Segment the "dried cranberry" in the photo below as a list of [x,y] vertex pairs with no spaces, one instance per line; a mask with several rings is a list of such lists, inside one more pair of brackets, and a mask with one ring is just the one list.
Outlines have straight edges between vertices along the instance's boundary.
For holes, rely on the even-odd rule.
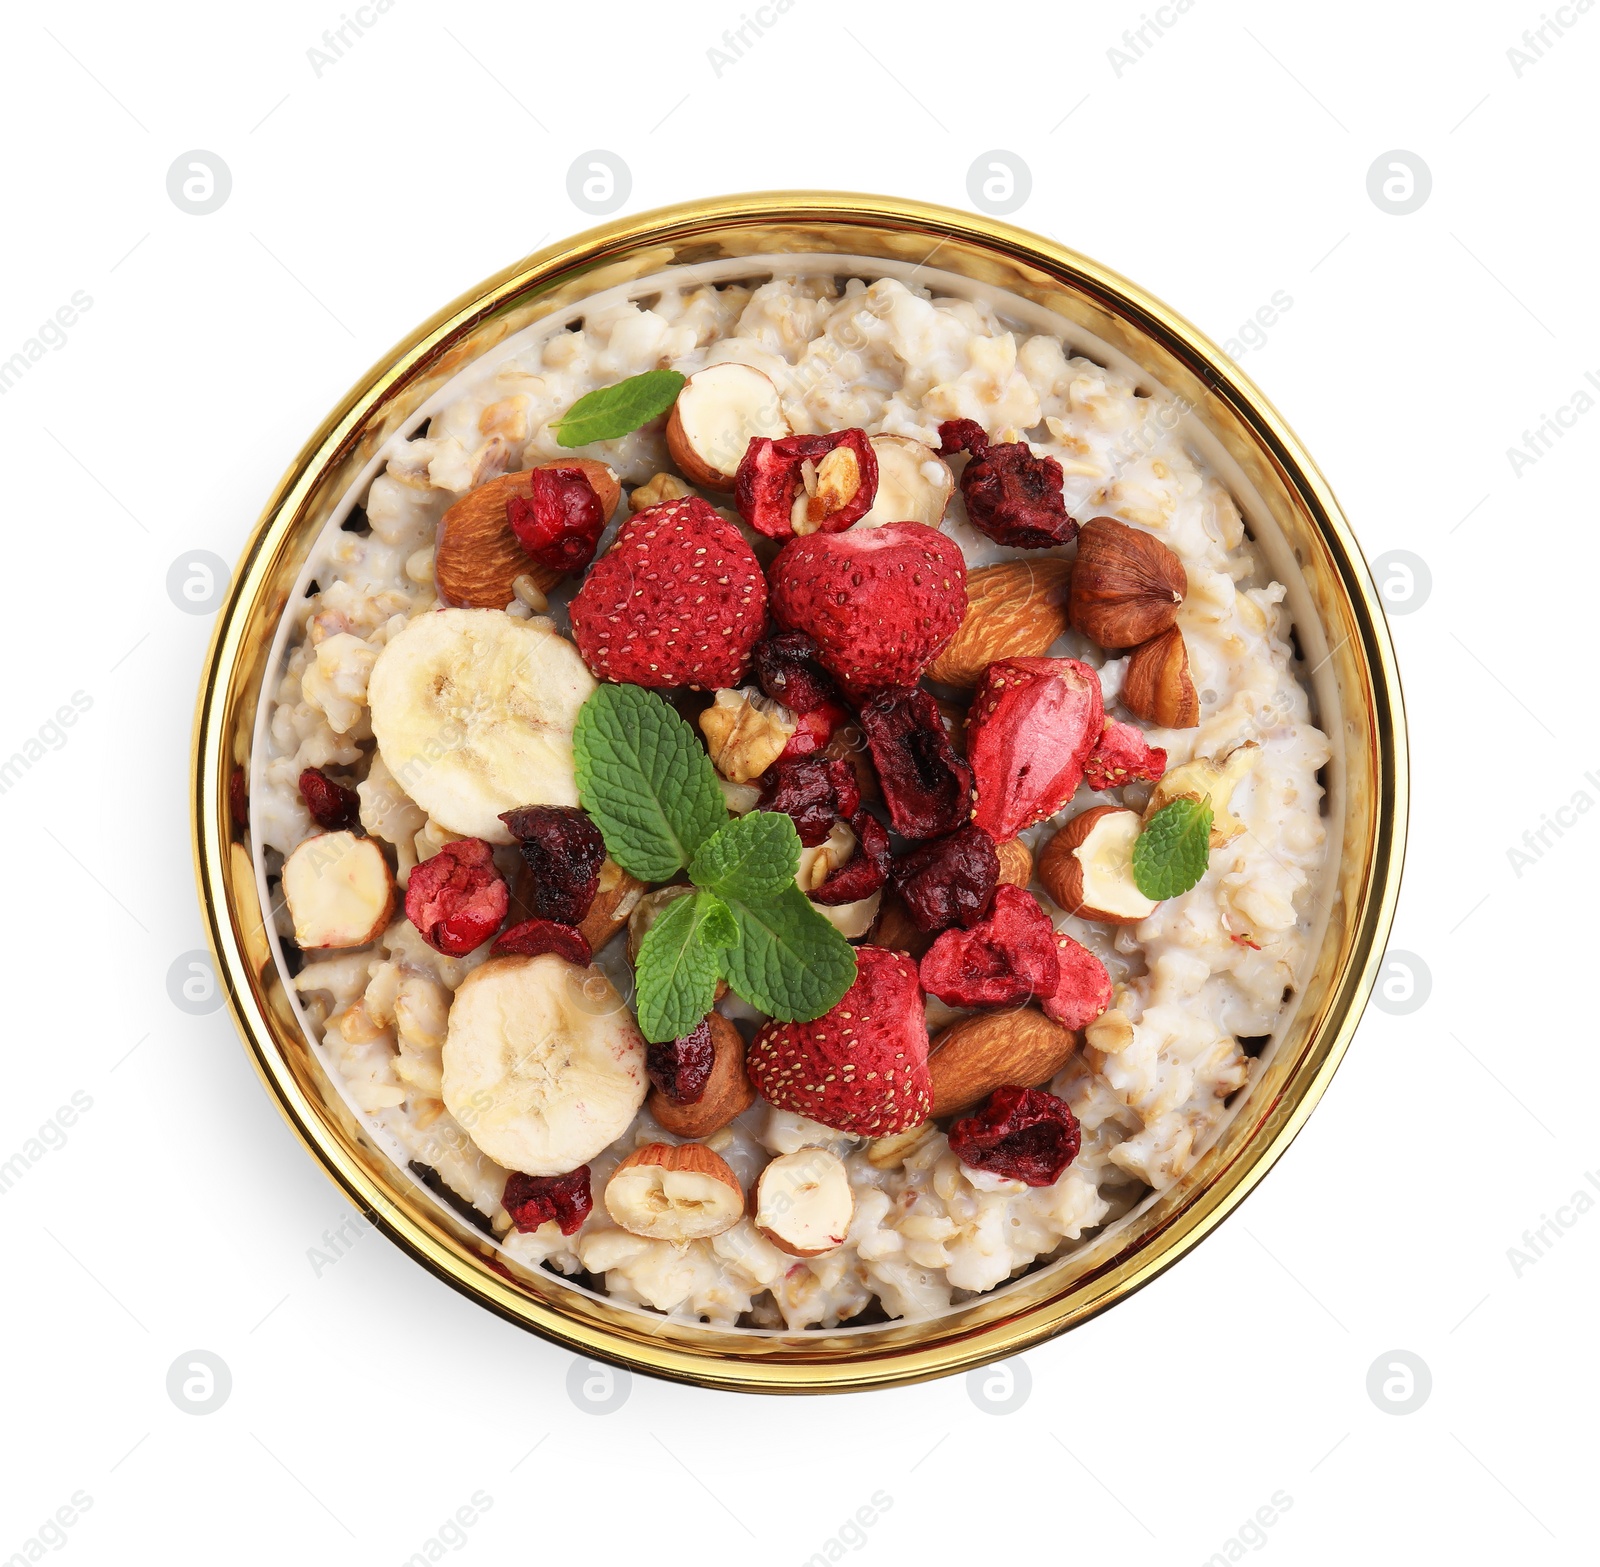
[[559,1176],[532,1176],[516,1171],[509,1175],[501,1201],[518,1232],[532,1232],[551,1220],[556,1220],[563,1235],[571,1235],[580,1228],[593,1208],[589,1166],[585,1165],[567,1174]]
[[526,888],[518,884],[525,910],[530,917],[572,926],[580,924],[594,900],[605,855],[604,841],[599,831],[581,808],[537,805],[502,813],[500,819],[518,842],[529,873]]
[[689,1033],[666,1043],[651,1043],[647,1049],[646,1069],[651,1082],[672,1104],[685,1105],[698,1102],[704,1094],[715,1060],[715,1049],[710,1030],[709,1017],[705,1017]]
[[838,532],[854,524],[871,508],[878,486],[878,461],[865,432],[857,427],[827,434],[791,436],[777,440],[760,436],[750,441],[736,474],[734,498],[739,515],[755,530],[769,537],[787,539],[794,536],[793,507],[804,487],[803,464],[809,462],[820,471],[830,452],[846,447],[855,456],[857,484],[853,492],[829,497],[825,483],[818,486],[807,504],[808,531]]
[[444,845],[439,853],[415,866],[408,877],[405,902],[406,915],[428,944],[448,956],[463,956],[482,944],[497,929],[509,906],[509,888],[494,864],[491,846],[482,839],[464,838]]
[[758,643],[752,651],[752,669],[764,694],[802,715],[837,701],[837,689],[819,662],[818,644],[805,632],[791,631],[773,635]]
[[979,1110],[954,1122],[948,1134],[951,1149],[965,1165],[1036,1187],[1053,1185],[1078,1155],[1081,1137],[1079,1124],[1067,1102],[1048,1092],[1019,1086],[1004,1086],[995,1090]]
[[859,719],[873,758],[894,829],[908,839],[927,839],[953,832],[971,815],[974,783],[972,770],[952,747],[933,696],[912,687],[888,687],[872,695],[859,709]]
[[530,471],[528,496],[513,495],[507,502],[506,520],[524,549],[538,563],[563,572],[579,572],[590,563],[606,519],[600,499],[582,468],[546,465]]
[[1022,888],[1004,884],[996,889],[992,913],[969,930],[946,930],[920,960],[920,977],[925,990],[954,1007],[1009,1006],[1033,996],[1052,996],[1061,982],[1055,930],[1035,898]]
[[514,955],[527,956],[553,954],[581,967],[587,967],[592,961],[592,952],[589,941],[582,932],[568,925],[541,919],[529,919],[510,927],[497,938],[491,950],[491,957]]
[[759,802],[760,809],[787,813],[794,822],[802,844],[809,847],[821,844],[836,821],[851,818],[860,807],[860,792],[854,771],[845,760],[818,760],[779,761],[764,775]]
[[999,858],[994,841],[984,830],[970,825],[946,837],[926,842],[891,862],[893,884],[913,922],[923,931],[938,931],[955,924],[969,929],[989,914],[999,876]]
[[1019,548],[1041,548],[1068,543],[1077,535],[1078,524],[1066,514],[1063,492],[1064,473],[1055,457],[1036,457],[1025,441],[991,444],[973,420],[944,421],[939,427],[942,456],[965,449],[973,454],[961,476],[960,486],[971,523],[997,542]]
[[800,760],[817,754],[830,746],[835,730],[849,721],[849,714],[840,703],[830,702],[797,716],[797,726],[779,757],[779,761]]
[[821,886],[808,895],[813,902],[829,906],[837,906],[856,902],[871,896],[884,886],[890,863],[890,845],[888,832],[876,818],[863,808],[854,813],[850,820],[857,842],[855,852],[847,863],[830,874]]
[[1099,791],[1113,789],[1134,781],[1158,781],[1166,771],[1167,755],[1165,750],[1148,746],[1142,731],[1132,724],[1109,721],[1084,765],[1083,778],[1090,788]]
[[248,780],[243,767],[235,767],[230,775],[228,789],[228,798],[231,817],[237,826],[246,830],[249,825],[249,811]]
[[317,767],[303,769],[298,780],[299,791],[311,815],[320,827],[328,831],[348,830],[359,825],[360,800],[357,792],[330,779]]

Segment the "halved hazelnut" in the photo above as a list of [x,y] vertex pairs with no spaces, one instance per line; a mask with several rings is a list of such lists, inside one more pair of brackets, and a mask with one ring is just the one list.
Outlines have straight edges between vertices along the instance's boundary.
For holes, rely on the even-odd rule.
[[735,1174],[721,1157],[698,1142],[675,1145],[652,1143],[637,1149],[620,1163],[605,1187],[603,1202],[614,1223],[640,1237],[678,1242],[711,1237],[730,1229],[745,1212],[744,1194]]
[[692,484],[723,491],[733,490],[736,472],[751,438],[783,438],[791,433],[775,384],[763,372],[741,363],[720,363],[697,372],[687,379],[675,402],[666,427],[666,444],[673,460]]
[[282,865],[282,890],[292,918],[296,942],[305,950],[361,947],[376,939],[387,926],[396,904],[396,888],[390,868],[375,840],[344,831],[316,835],[301,842]]
[[763,1170],[757,1182],[754,1222],[757,1229],[784,1252],[797,1257],[816,1257],[837,1248],[844,1243],[854,1211],[854,1198],[846,1167],[836,1155],[825,1149],[808,1147],[774,1158]]
[[1172,626],[1189,587],[1183,562],[1171,549],[1150,534],[1105,517],[1092,519],[1081,527],[1068,604],[1071,625],[1105,649],[1133,648],[1158,636]]
[[1120,806],[1096,806],[1078,815],[1053,837],[1038,860],[1037,875],[1052,899],[1067,912],[1092,921],[1115,924],[1136,923],[1151,915],[1159,904],[1145,896],[1135,883],[1132,868],[1133,846],[1144,826],[1140,813]]
[[1174,769],[1155,784],[1144,815],[1147,822],[1159,810],[1176,799],[1209,800],[1214,814],[1208,846],[1214,849],[1226,845],[1246,831],[1245,824],[1233,816],[1229,808],[1234,791],[1253,768],[1261,753],[1258,743],[1251,740],[1238,746],[1221,758],[1200,758]]
[[1187,648],[1180,630],[1174,625],[1160,635],[1136,649],[1129,659],[1120,695],[1125,706],[1136,716],[1164,728],[1179,729],[1197,727],[1199,722],[1199,699],[1190,675]]
[[879,464],[879,481],[874,503],[855,526],[872,527],[895,521],[913,521],[937,528],[944,514],[954,487],[954,475],[935,449],[912,437],[882,434],[871,437],[870,443]]

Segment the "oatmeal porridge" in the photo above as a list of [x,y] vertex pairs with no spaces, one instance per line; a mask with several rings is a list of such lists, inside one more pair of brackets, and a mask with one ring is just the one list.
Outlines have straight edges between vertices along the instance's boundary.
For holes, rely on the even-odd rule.
[[988,299],[793,260],[738,280],[667,274],[520,333],[451,382],[421,429],[397,440],[312,555],[264,701],[248,790],[248,818],[289,981],[314,1044],[374,1136],[523,1270],[541,1268],[648,1310],[724,1326],[792,1330],[932,1315],[1067,1253],[1181,1178],[1221,1128],[1290,1004],[1313,941],[1326,843],[1320,779],[1330,748],[1310,709],[1284,600],[1228,491],[1185,439],[1182,410]]

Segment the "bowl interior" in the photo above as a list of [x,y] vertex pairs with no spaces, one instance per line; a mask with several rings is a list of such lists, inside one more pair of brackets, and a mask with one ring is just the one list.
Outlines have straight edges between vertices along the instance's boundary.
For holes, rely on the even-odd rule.
[[[197,854],[203,895],[229,996],[262,1075],[303,1139],[351,1196],[423,1263],[494,1310],[584,1352],[647,1371],[727,1387],[809,1391],[915,1380],[1013,1353],[1102,1309],[1170,1264],[1238,1203],[1292,1138],[1339,1061],[1382,952],[1398,876],[1405,807],[1402,717],[1391,649],[1366,569],[1325,484],[1267,403],[1214,347],[1157,302],[1084,259],[1003,225],[876,198],[774,196],[674,209],[609,226],[527,259],[438,315],[371,372],[316,434],[283,481],[259,524],[220,620],[201,698],[196,737]],[[1162,392],[1181,419],[1182,438],[1230,490],[1274,578],[1286,584],[1319,722],[1331,742],[1325,808],[1330,844],[1321,885],[1313,888],[1311,960],[1241,1103],[1187,1175],[1064,1257],[930,1320],[798,1333],[719,1329],[670,1321],[548,1275],[511,1266],[480,1232],[432,1194],[355,1112],[310,1042],[261,911],[266,884],[246,838],[228,818],[227,782],[235,766],[250,767],[260,724],[259,693],[286,653],[283,608],[315,572],[314,550],[408,433],[451,395],[450,383],[612,299],[648,296],[665,271],[719,282],[799,269],[870,278],[889,274],[949,294],[983,294],[1018,328],[1060,334],[1072,351],[1137,377],[1140,391]]]

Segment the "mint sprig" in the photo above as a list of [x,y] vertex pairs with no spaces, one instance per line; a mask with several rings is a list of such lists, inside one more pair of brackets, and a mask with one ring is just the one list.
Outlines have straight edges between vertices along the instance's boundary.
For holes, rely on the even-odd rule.
[[686,868],[696,890],[669,902],[644,936],[636,964],[637,1011],[647,1041],[668,1041],[689,1032],[711,1008],[718,978],[726,978],[737,994],[777,1019],[810,1020],[830,1010],[856,978],[856,956],[849,943],[795,884],[801,845],[792,820],[784,813],[756,811],[731,820],[715,772],[693,729],[658,694],[630,685],[603,685],[583,704],[574,735],[579,799],[599,828],[611,858],[641,880],[663,883]]
[[1135,884],[1146,897],[1157,900],[1175,897],[1195,886],[1204,877],[1209,861],[1209,840],[1214,814],[1209,798],[1198,801],[1187,797],[1175,799],[1155,813],[1135,841],[1132,854],[1132,867]]
[[582,396],[565,413],[554,429],[559,446],[570,448],[618,438],[638,429],[671,408],[687,378],[680,372],[662,369],[644,372],[607,387],[599,388]]

